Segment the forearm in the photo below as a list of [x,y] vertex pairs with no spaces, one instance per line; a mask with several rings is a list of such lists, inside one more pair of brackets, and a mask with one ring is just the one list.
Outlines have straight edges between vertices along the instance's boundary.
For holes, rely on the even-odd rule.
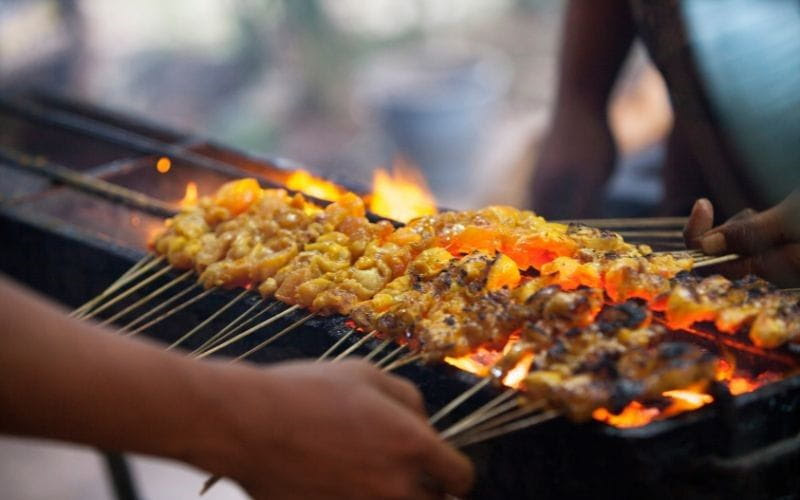
[[556,120],[578,114],[584,117],[605,118],[607,102],[615,81],[634,39],[635,27],[629,8],[627,0],[571,0],[568,5],[564,27],[556,106]]
[[64,311],[0,277],[0,322],[0,432],[62,439],[109,449],[125,450],[176,458],[187,459],[199,454],[199,448],[219,448],[220,454],[225,454],[226,438],[209,431],[222,414],[217,403],[216,377],[226,372],[215,364],[195,362],[146,342],[126,339],[104,329],[66,317]]

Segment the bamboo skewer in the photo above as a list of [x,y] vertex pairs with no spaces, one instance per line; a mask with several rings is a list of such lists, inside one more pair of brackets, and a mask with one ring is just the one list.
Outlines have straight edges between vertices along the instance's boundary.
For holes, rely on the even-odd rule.
[[[450,427],[444,430],[440,435],[444,440],[456,434],[467,428],[477,424],[491,417],[486,415],[495,415],[494,410],[500,405],[516,394],[516,390],[508,389],[485,404]],[[483,417],[485,417],[481,420],[477,420]],[[516,401],[511,402],[516,404]]]
[[432,416],[429,419],[429,423],[433,425],[452,411],[491,382],[493,378],[487,377],[474,385],[452,400]]
[[391,343],[391,339],[385,339],[376,347],[362,359],[366,361],[370,361],[378,354],[382,351]]
[[488,419],[481,424],[473,427],[468,434],[479,434],[498,427],[502,425],[527,416],[535,412],[539,412],[542,410],[541,406],[533,407],[524,406],[520,407],[518,401],[512,401],[512,403],[518,403],[509,408],[512,410],[505,413],[500,414],[493,419]]
[[195,359],[202,359],[210,355],[255,332],[266,326],[299,309],[299,306],[293,305],[285,310],[263,321],[231,338],[226,341],[221,343],[202,352],[196,354]]
[[519,420],[510,424],[493,429],[480,434],[472,434],[468,436],[463,436],[462,439],[454,440],[451,444],[456,447],[460,448],[483,441],[502,436],[509,433],[517,431],[555,419],[562,415],[558,412],[553,410],[540,413],[528,418]]
[[347,349],[334,358],[333,362],[339,361],[356,350],[377,334],[377,330],[372,330]]
[[561,220],[555,220],[551,222],[564,223],[577,223],[602,228],[636,228],[643,227],[648,228],[681,227],[685,226],[688,221],[688,217],[653,217],[649,218],[609,218],[587,219]]
[[231,361],[239,361],[263,348],[302,325],[310,319],[315,316],[315,313],[309,313],[303,317],[272,336]]
[[95,317],[96,315],[122,300],[173,269],[169,266],[166,266],[130,288],[94,309],[79,317],[81,319],[89,319]]
[[351,330],[346,334],[344,335],[335,343],[318,358],[317,358],[316,362],[322,361],[326,359],[341,345],[351,336],[356,333],[356,330]]
[[192,351],[193,355],[215,345],[217,343],[224,340],[237,333],[242,328],[249,324],[263,313],[273,308],[277,303],[270,304],[254,315],[249,319],[245,319],[254,309],[263,304],[262,300],[253,304],[233,320],[205,341],[199,347]]
[[519,402],[515,400],[513,401],[508,401],[493,408],[480,413],[474,416],[471,415],[463,424],[455,426],[447,430],[439,436],[443,439],[451,439],[455,436],[460,434],[472,432],[485,422],[492,423],[486,421],[504,414],[519,407]]
[[74,317],[79,316],[87,310],[91,309],[98,302],[111,293],[115,291],[126,283],[129,276],[140,268],[154,256],[151,254],[147,254],[126,271],[99,294],[94,297],[69,313],[69,317]]
[[679,239],[683,242],[683,232],[677,230],[673,231],[661,230],[634,230],[632,231],[620,230],[614,232],[625,238],[637,238],[660,239]]
[[243,298],[250,290],[243,290],[226,304],[215,312],[210,316],[190,330],[166,348],[166,350],[171,350],[178,346],[197,332],[203,329],[207,325]]
[[376,362],[375,365],[377,368],[381,368],[391,361],[395,356],[403,350],[407,348],[407,344],[404,344],[399,346],[394,349],[388,354]]
[[254,324],[257,320],[269,312],[275,307],[283,304],[279,301],[275,301],[270,304],[253,316],[232,329],[223,336],[216,340],[212,344],[205,342],[203,347],[195,350],[194,354],[203,350],[213,347],[213,344],[217,344],[241,332],[250,325]]
[[390,372],[400,368],[404,366],[415,362],[423,358],[425,356],[421,353],[412,353],[400,358],[381,369],[382,372]]
[[178,300],[191,291],[200,286],[198,283],[194,283],[169,298],[155,307],[138,316],[117,330],[121,333],[125,333],[131,328],[141,323]]
[[183,281],[191,275],[193,271],[189,270],[180,275],[139,300],[101,322],[100,325],[107,325],[122,317],[158,296],[162,294],[162,293]]
[[735,254],[725,255],[701,260],[693,265],[693,269],[715,265],[739,259],[741,255]]
[[[216,288],[211,288],[206,290],[205,290],[196,296],[176,306],[159,316],[143,325],[138,327],[134,330],[126,334],[129,336],[133,336],[173,315],[178,312],[195,303],[207,296],[216,290]],[[188,289],[194,288],[193,286]]]

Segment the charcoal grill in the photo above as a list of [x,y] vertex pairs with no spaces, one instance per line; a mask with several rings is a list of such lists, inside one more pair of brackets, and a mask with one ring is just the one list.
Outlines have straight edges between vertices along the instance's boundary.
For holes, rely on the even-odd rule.
[[[256,176],[266,185],[278,185],[296,165],[289,161],[252,155],[143,121],[51,95],[29,93],[0,98],[0,229],[4,243],[0,249],[0,270],[67,305],[76,306],[98,293],[144,254],[149,237],[173,211],[187,179],[198,182],[202,193],[235,176]],[[474,499],[597,497],[795,498],[800,492],[800,377],[793,376],[767,385],[754,392],[732,398],[720,388],[712,405],[638,428],[622,429],[595,422],[578,425],[561,419],[467,448],[479,471]],[[249,358],[255,363],[268,363],[291,358],[318,356],[348,330],[342,318],[315,318]],[[430,410],[436,410],[476,382],[476,377],[446,365],[427,366],[409,365],[398,370],[421,388]],[[175,315],[147,335],[167,343],[232,299],[236,292],[219,291]],[[762,363],[794,365],[795,354],[780,350],[772,360],[745,351],[738,354],[746,366]],[[453,421],[498,393],[490,386],[449,418]],[[220,327],[259,299],[253,295],[215,319]],[[237,355],[262,341],[267,332],[226,348],[221,354]],[[152,166],[161,155],[171,158],[174,166],[168,175],[159,175]],[[712,335],[679,334],[712,348],[719,348]],[[299,313],[285,317],[278,327],[288,325],[303,315]],[[188,349],[198,346],[204,339],[200,336],[189,340]],[[138,293],[141,297],[153,288],[145,288]]]

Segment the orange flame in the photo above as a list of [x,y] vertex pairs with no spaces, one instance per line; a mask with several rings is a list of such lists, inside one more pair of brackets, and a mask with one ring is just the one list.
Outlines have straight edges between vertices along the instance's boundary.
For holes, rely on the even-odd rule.
[[406,222],[420,216],[431,215],[437,212],[435,200],[428,187],[422,174],[416,169],[401,161],[394,163],[391,174],[383,169],[378,169],[374,172],[372,193],[368,198],[369,208],[373,213],[402,222]]
[[656,408],[652,408],[646,407],[639,402],[634,401],[629,404],[618,414],[612,414],[605,408],[599,408],[594,411],[592,415],[594,419],[601,421],[613,426],[623,428],[638,427],[643,426],[651,422],[659,415],[660,411]]
[[338,201],[340,197],[348,191],[343,188],[329,181],[314,176],[306,170],[298,170],[289,175],[285,182],[286,188],[321,199],[331,201]]
[[160,157],[156,163],[156,170],[162,174],[166,174],[171,168],[171,160],[167,157]]
[[625,428],[640,427],[648,424],[655,420],[694,410],[713,402],[713,397],[698,388],[689,388],[682,390],[665,391],[662,395],[670,400],[669,405],[663,409],[647,406],[638,401],[631,402],[618,414],[613,414],[605,408],[598,408],[592,413],[593,418],[619,428]]
[[727,385],[729,392],[734,396],[754,391],[766,383],[775,378],[781,378],[778,374],[767,372],[760,374],[757,378],[752,378],[736,373],[736,367],[733,362],[725,359],[720,359],[718,363],[715,376],[716,380],[721,382]]
[[198,188],[195,182],[190,181],[186,185],[184,197],[178,202],[179,207],[183,209],[190,208],[196,205],[198,201]]

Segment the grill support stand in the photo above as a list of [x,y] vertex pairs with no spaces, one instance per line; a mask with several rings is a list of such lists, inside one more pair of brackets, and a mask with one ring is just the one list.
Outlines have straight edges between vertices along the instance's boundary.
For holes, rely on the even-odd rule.
[[110,480],[117,500],[139,500],[139,496],[136,489],[128,460],[122,454],[114,452],[101,452],[106,465]]

